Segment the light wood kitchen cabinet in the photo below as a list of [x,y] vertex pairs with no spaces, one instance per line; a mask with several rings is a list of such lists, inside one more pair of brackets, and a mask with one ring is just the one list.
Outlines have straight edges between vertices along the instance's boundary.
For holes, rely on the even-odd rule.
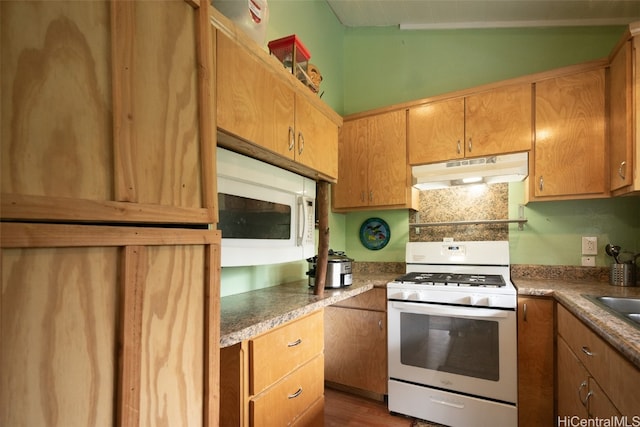
[[553,299],[538,297],[526,297],[518,296],[518,427],[554,425],[554,340],[555,326],[554,303]]
[[325,308],[325,379],[330,386],[346,387],[352,390],[376,399],[382,400],[387,393],[387,359],[386,290],[382,288],[374,288],[369,291]]
[[208,230],[3,222],[0,228],[2,283],[0,345],[1,351],[0,426],[137,426],[164,425],[217,426],[219,315],[219,231]]
[[216,43],[216,51],[217,67],[216,71],[217,93],[217,126],[222,129],[248,141],[257,143],[279,155],[293,160],[295,151],[295,130],[293,121],[295,113],[295,94],[292,88],[284,82],[268,68],[261,66],[259,59],[246,52],[232,40],[220,32],[217,32]]
[[332,187],[332,210],[340,212],[362,209],[383,208],[387,209],[410,208],[417,206],[417,192],[412,188],[410,171],[407,164],[406,131],[406,113],[403,109],[351,120],[347,119],[341,129],[339,147],[339,182]]
[[611,59],[609,70],[609,97],[609,137],[610,145],[609,156],[610,190],[614,192],[631,185],[633,181],[633,170],[634,166],[633,157],[633,127],[632,116],[633,108],[632,97],[633,93],[632,80],[633,69],[632,64],[633,53],[632,48],[632,41],[627,41],[620,46]]
[[532,104],[531,83],[513,84],[466,96],[443,100],[409,108],[409,164],[416,165],[458,159],[525,151],[531,150],[532,140]]
[[530,164],[529,179],[529,199],[533,201],[538,200],[605,197],[609,195],[606,149],[605,78],[605,68],[596,69],[550,78],[535,83],[535,140],[533,160]]
[[[570,411],[576,408],[575,396],[579,393],[580,403],[591,417],[605,418],[617,415],[640,416],[640,395],[636,392],[637,386],[640,382],[640,370],[604,341],[562,306],[557,307],[558,331],[558,416],[575,415]],[[570,365],[566,360],[572,360],[570,356],[576,359],[584,371],[580,375],[566,376],[562,374],[562,367]]]
[[311,314],[278,327],[249,340],[221,349],[221,397],[220,426],[277,426],[289,425],[322,426],[324,421],[323,408],[324,397],[323,310],[318,310]]
[[610,168],[610,188],[614,196],[640,192],[640,174],[638,170],[640,163],[640,110],[636,107],[640,105],[640,58],[638,51],[640,47],[640,22],[629,25],[629,31],[625,32],[620,42],[610,56],[609,76],[610,80],[608,91],[609,106]]
[[[217,29],[216,75],[218,143],[222,146],[277,164],[315,179],[320,178],[334,183],[338,175],[338,131],[342,121],[337,114],[319,108],[319,101],[309,99],[311,91],[284,69],[277,59],[269,56],[257,46],[245,40],[242,34]],[[223,22],[225,17],[218,17]]]
[[47,2],[1,2],[2,49],[1,188],[2,218],[11,219],[112,222],[211,223],[217,221],[215,186],[215,127],[210,82],[213,76],[212,63],[211,27],[208,23],[209,3],[178,0],[161,2],[96,0],[88,2],[67,1]]

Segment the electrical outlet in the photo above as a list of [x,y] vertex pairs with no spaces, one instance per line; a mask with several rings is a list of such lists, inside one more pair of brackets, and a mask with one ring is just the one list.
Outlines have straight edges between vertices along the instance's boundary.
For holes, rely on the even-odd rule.
[[595,257],[593,256],[582,256],[581,261],[582,259],[582,266],[586,266],[595,267]]
[[597,237],[582,237],[582,255],[597,255]]

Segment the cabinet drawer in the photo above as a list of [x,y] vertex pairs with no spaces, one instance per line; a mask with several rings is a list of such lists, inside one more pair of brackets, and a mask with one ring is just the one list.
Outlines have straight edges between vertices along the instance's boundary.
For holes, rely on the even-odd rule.
[[298,418],[293,425],[295,427],[324,427],[324,396],[321,396],[307,411]]
[[249,362],[250,382],[250,395],[257,394],[287,374],[305,363],[315,356],[323,352],[324,343],[323,322],[323,311],[319,310],[312,314],[295,322],[291,322],[256,338],[249,342],[250,356]]
[[324,377],[323,373],[324,357],[321,355],[299,368],[263,393],[250,400],[250,414],[251,426],[267,427],[271,426],[278,427],[289,425],[298,415],[302,413],[324,395]]
[[626,359],[599,337],[566,309],[558,305],[558,332],[581,361],[603,390],[623,415],[640,415],[640,395],[637,391],[637,387],[640,382],[640,371]]
[[387,303],[386,292],[386,288],[373,288],[371,290],[355,296],[339,302],[333,305],[333,307],[355,308],[362,309],[386,312]]

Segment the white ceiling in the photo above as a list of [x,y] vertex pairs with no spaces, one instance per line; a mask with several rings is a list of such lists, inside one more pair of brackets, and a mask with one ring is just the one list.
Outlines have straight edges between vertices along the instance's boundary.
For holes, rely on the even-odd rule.
[[408,29],[472,28],[531,27],[591,25],[625,25],[635,21],[640,21],[640,0],[457,0],[326,0],[342,24],[348,27],[375,26],[399,26]]

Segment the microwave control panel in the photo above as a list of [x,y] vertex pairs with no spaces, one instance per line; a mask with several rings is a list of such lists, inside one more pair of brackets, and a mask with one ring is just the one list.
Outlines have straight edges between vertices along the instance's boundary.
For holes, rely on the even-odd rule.
[[302,242],[299,243],[302,245],[314,245],[315,243],[314,239],[315,225],[315,203],[313,199],[301,198],[301,202],[303,207],[303,224],[301,224],[302,238]]

